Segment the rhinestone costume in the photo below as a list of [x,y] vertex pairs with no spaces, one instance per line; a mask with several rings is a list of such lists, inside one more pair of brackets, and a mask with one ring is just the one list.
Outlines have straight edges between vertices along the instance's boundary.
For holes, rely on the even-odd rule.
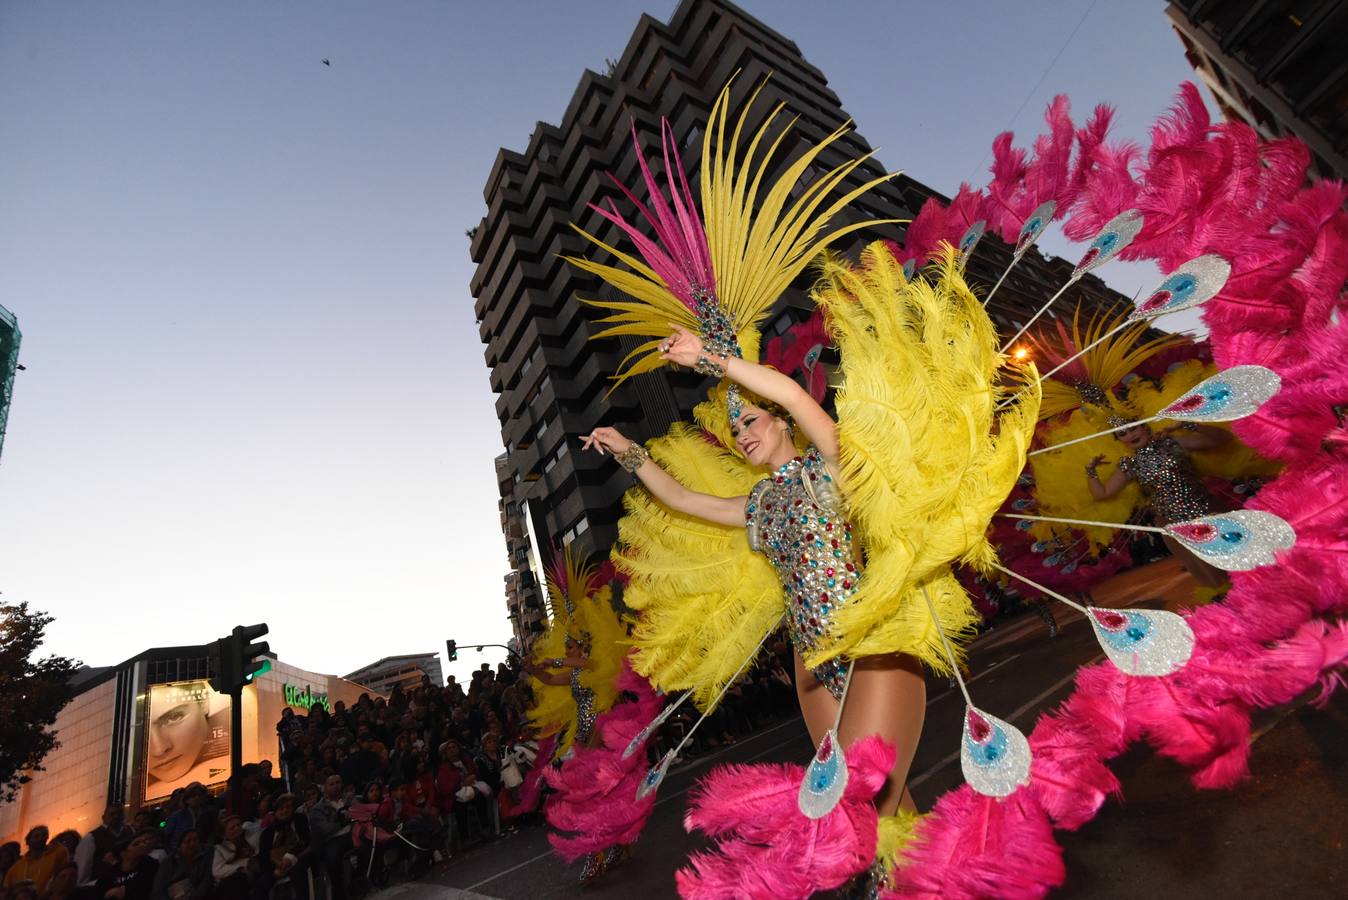
[[594,707],[594,692],[590,689],[583,686],[580,681],[581,669],[573,666],[570,670],[570,688],[576,704],[577,712],[575,742],[582,746],[587,744],[594,726],[596,715]]
[[[753,487],[746,503],[745,513],[751,548],[766,555],[777,571],[785,592],[788,628],[794,646],[801,654],[817,646],[830,631],[831,614],[856,592],[860,562],[853,543],[852,526],[842,515],[842,500],[817,449],[812,444],[803,457],[796,457]],[[835,659],[812,670],[816,678],[836,697],[841,697],[846,675],[846,661]]]
[[1164,525],[1199,517],[1212,511],[1212,499],[1196,473],[1186,451],[1173,437],[1155,437],[1145,446],[1119,461],[1119,469],[1135,480],[1150,499],[1157,524]]

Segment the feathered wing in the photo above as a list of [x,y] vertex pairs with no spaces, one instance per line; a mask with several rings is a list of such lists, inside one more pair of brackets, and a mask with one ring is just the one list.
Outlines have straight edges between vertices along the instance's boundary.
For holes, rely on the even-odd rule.
[[[765,557],[750,550],[744,528],[722,526],[674,512],[639,487],[629,491],[624,499],[626,513],[619,523],[619,543],[612,560],[630,578],[623,601],[639,613],[633,636],[633,668],[665,692],[692,689],[695,702],[704,709],[783,613],[782,585]],[[678,422],[667,435],[646,444],[654,460],[688,489],[721,496],[744,496],[764,473],[711,441],[691,426]]]
[[962,278],[952,249],[927,277],[904,281],[900,265],[879,243],[864,250],[860,268],[829,260],[814,299],[825,311],[842,358],[843,385],[837,395],[840,479],[852,522],[862,539],[868,562],[857,594],[835,614],[835,632],[808,665],[840,655],[859,656],[899,651],[915,655],[939,672],[949,669],[921,590],[927,588],[948,635],[966,633],[978,619],[966,595],[947,567],[956,560],[984,569],[996,556],[985,536],[990,518],[1013,487],[1022,469],[1038,412],[1039,391],[1027,388],[1000,417],[994,411],[1004,392],[997,385],[1001,360],[992,323]]

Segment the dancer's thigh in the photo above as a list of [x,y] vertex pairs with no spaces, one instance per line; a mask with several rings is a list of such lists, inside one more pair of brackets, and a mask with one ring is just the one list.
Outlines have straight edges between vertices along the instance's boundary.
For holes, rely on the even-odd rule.
[[926,697],[925,681],[920,664],[912,657],[894,654],[861,658],[855,664],[838,735],[844,748],[869,735],[879,734],[896,747],[896,763],[876,804],[882,814],[892,814],[898,805],[911,767],[924,722]]

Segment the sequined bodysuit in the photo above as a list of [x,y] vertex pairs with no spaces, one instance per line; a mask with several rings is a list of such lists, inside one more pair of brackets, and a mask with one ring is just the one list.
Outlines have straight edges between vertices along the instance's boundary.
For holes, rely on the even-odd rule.
[[1167,436],[1153,437],[1148,444],[1119,461],[1119,469],[1136,481],[1150,500],[1158,524],[1163,525],[1190,519],[1210,513],[1212,509],[1212,499],[1194,469],[1186,451],[1175,439]]
[[577,710],[577,722],[575,738],[576,743],[583,746],[587,744],[591,735],[595,721],[594,700],[593,690],[582,686],[580,681],[581,669],[573,666],[570,670],[570,686]]
[[[786,596],[788,632],[798,653],[815,648],[831,631],[831,615],[857,590],[860,562],[853,542],[851,525],[842,514],[842,499],[817,449],[812,444],[803,457],[797,457],[754,486],[747,499],[745,513],[751,548],[765,554],[777,571]],[[841,696],[846,676],[846,661],[835,659],[813,670],[814,676],[836,697]]]

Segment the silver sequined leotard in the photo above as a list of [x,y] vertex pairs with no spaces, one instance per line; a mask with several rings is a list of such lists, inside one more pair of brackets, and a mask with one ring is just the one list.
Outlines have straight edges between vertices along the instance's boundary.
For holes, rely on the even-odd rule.
[[1186,451],[1174,438],[1163,436],[1154,438],[1145,446],[1119,461],[1119,469],[1134,479],[1149,498],[1158,524],[1166,525],[1208,514],[1212,511],[1212,499],[1194,470]]
[[571,691],[577,707],[577,721],[575,741],[578,745],[584,745],[588,743],[595,722],[594,697],[593,691],[581,685],[580,679],[581,669],[573,667],[570,671],[570,683]]
[[[854,549],[851,526],[842,515],[842,500],[816,448],[810,445],[805,454],[783,465],[774,475],[757,483],[749,494],[745,510],[750,546],[766,555],[780,577],[785,594],[788,628],[795,648],[802,653],[814,648],[829,631],[831,614],[856,591],[860,562]],[[835,697],[841,695],[846,675],[846,662],[835,659],[813,670],[815,676]]]

